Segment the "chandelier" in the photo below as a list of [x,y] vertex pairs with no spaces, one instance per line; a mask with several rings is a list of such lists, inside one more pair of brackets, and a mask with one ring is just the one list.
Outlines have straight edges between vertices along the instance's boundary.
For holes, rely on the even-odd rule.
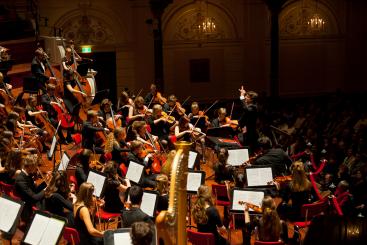
[[217,29],[216,24],[215,18],[209,16],[208,11],[208,2],[201,0],[196,1],[199,3],[198,13],[196,16],[196,20],[195,22],[196,28],[199,33],[199,34],[208,35],[215,34]]
[[324,28],[325,24],[325,20],[316,13],[309,19],[308,24],[308,25],[312,30],[317,31],[322,31]]
[[317,12],[318,5],[318,1],[316,0],[314,13],[309,19],[307,23],[308,23],[309,28],[313,31],[323,31],[325,26],[325,21]]

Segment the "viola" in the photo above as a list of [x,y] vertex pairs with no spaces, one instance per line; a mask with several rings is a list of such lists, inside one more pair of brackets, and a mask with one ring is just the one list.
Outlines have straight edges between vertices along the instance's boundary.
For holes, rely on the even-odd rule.
[[243,201],[239,201],[238,204],[242,205],[246,205],[245,204],[255,212],[258,213],[262,213],[262,208],[254,204],[247,202]]

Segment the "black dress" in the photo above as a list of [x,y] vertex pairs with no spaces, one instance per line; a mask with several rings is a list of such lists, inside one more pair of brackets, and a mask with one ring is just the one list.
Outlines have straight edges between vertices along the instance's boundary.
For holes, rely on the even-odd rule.
[[76,85],[76,84],[75,80],[64,81],[64,98],[63,96],[64,103],[67,109],[71,115],[76,116],[79,114],[80,105],[77,99],[72,92],[71,93],[67,87],[67,85],[69,85],[74,88]]
[[102,196],[102,198],[104,197],[105,202],[104,209],[106,212],[115,213],[120,213],[124,206],[119,197],[119,190],[117,189],[120,185],[120,181],[108,178],[106,182],[104,192]]
[[79,233],[80,241],[79,245],[96,245],[103,244],[103,243],[102,239],[100,239],[89,234],[88,230],[83,220],[81,220],[80,216],[80,212],[81,208],[85,207],[86,208],[85,206],[80,206],[77,210],[76,214],[74,218],[75,228]]
[[50,197],[45,198],[45,206],[46,210],[54,214],[58,215],[62,217],[67,217],[67,215],[64,211],[64,208],[70,211],[74,210],[73,209],[72,203],[68,200],[61,194],[56,192],[57,193],[53,193]]
[[208,220],[206,224],[197,224],[197,227],[199,232],[208,233],[213,233],[215,237],[215,244],[218,245],[227,244],[227,241],[218,233],[217,228],[222,227],[223,225],[221,220],[217,209],[213,206],[206,208],[206,213],[208,217]]

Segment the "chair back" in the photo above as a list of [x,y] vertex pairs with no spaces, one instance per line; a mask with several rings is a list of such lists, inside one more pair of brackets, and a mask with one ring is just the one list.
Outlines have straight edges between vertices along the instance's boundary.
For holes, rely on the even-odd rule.
[[15,188],[14,185],[7,184],[1,181],[0,182],[0,192],[1,192],[7,195],[7,196],[11,196],[11,195],[14,191]]
[[63,237],[67,242],[72,244],[73,245],[79,244],[80,243],[80,239],[78,231],[75,229],[70,227],[66,227],[64,228]]
[[306,221],[307,221],[311,219],[315,216],[320,214],[326,211],[328,207],[328,202],[315,202],[317,203],[306,204],[302,205],[301,209],[301,213],[302,217],[305,217]]
[[215,239],[214,234],[210,233],[205,233],[194,231],[190,229],[188,229],[187,232],[187,237],[189,242],[193,244],[191,245],[215,245]]
[[216,199],[219,200],[225,201],[229,201],[227,189],[228,188],[224,185],[214,184],[212,184],[212,192],[214,196],[215,194]]
[[284,245],[284,243],[282,241],[270,242],[256,241],[255,241],[254,245]]

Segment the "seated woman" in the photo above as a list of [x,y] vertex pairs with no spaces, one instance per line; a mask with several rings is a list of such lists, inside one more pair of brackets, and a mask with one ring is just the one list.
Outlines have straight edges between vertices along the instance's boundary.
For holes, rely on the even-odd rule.
[[[54,173],[54,174],[45,192],[45,209],[50,212],[57,215],[64,217],[70,218],[69,213],[70,215],[73,209],[73,204],[76,200],[75,195],[71,193],[67,179],[67,175],[65,171],[58,171]],[[67,209],[67,212],[63,211]]]
[[243,244],[250,245],[251,236],[251,232],[256,226],[258,229],[258,233],[256,239],[260,241],[267,242],[275,242],[281,240],[285,243],[289,242],[288,241],[288,235],[287,224],[279,218],[274,200],[269,196],[265,196],[262,202],[261,208],[262,212],[262,217],[259,219],[254,219],[251,223],[249,213],[249,209],[248,205],[244,204],[245,208],[244,210],[245,222],[245,229],[243,229]]
[[307,178],[303,162],[297,161],[292,164],[291,169],[292,175],[292,179],[289,184],[285,189],[286,190],[281,190],[281,194],[283,201],[282,205],[277,209],[282,218],[284,218],[283,215],[292,220],[301,220],[301,209],[302,205],[307,203],[311,203],[313,198],[311,197],[314,195],[311,182]]
[[79,191],[78,193],[76,202],[73,208],[74,220],[75,228],[78,230],[80,238],[80,245],[91,245],[104,244],[102,239],[104,232],[98,230],[93,226],[92,217],[94,217],[96,202],[95,204],[95,199],[93,196],[94,191],[94,187],[91,183],[85,182],[79,187]]
[[161,174],[157,176],[156,180],[157,184],[156,189],[158,192],[159,193],[157,207],[157,211],[167,210],[168,208],[168,201],[169,185],[169,181],[167,176],[163,174]]
[[117,176],[117,169],[113,161],[110,161],[105,165],[104,172],[107,176],[105,187],[104,191],[102,195],[102,199],[104,197],[105,204],[104,206],[104,210],[111,213],[120,213],[124,206],[124,202],[126,198],[125,194],[127,190],[131,185],[129,180],[125,179],[125,183],[121,183]]
[[222,237],[218,231],[225,231],[225,227],[223,225],[218,212],[216,208],[213,203],[212,194],[210,188],[207,186],[201,185],[198,190],[198,197],[196,202],[193,207],[192,213],[194,220],[197,225],[197,228],[199,232],[209,233],[213,233],[215,237],[216,245],[228,244],[227,240]]

